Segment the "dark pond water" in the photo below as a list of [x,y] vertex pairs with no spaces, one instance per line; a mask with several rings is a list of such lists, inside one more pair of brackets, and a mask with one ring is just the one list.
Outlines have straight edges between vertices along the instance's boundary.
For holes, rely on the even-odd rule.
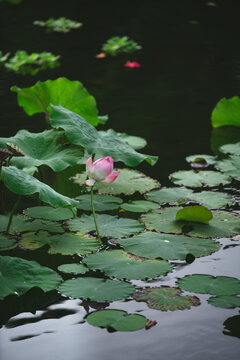
[[[24,0],[20,5],[14,5],[0,1],[0,50],[14,52],[20,48],[31,52],[50,51],[61,56],[61,68],[41,73],[35,77],[17,75],[0,70],[0,102],[1,136],[13,136],[18,129],[25,128],[31,131],[39,131],[46,128],[42,116],[27,117],[17,105],[16,96],[8,90],[13,85],[24,87],[33,85],[37,80],[54,79],[63,75],[72,80],[80,80],[96,99],[101,114],[110,114],[106,128],[111,127],[118,131],[147,138],[148,144],[143,152],[160,156],[155,168],[143,163],[139,168],[152,177],[156,178],[164,185],[169,185],[168,175],[173,171],[190,168],[184,158],[191,154],[211,154],[216,144],[222,141],[221,132],[212,132],[210,120],[211,112],[219,98],[239,95],[240,85],[240,49],[239,44],[240,26],[239,17],[240,3],[233,0],[217,0],[213,2],[202,0],[99,1],[95,0],[41,1]],[[126,310],[130,312],[139,312],[149,318],[157,321],[157,325],[150,329],[127,333],[109,333],[105,330],[82,323],[86,312],[80,300],[70,300],[61,298],[55,293],[44,295],[32,290],[27,296],[1,303],[0,360],[59,359],[84,360],[133,359],[204,359],[239,359],[240,344],[239,339],[240,335],[236,325],[237,309],[220,309],[207,304],[207,295],[200,295],[201,306],[186,311],[164,312],[150,310],[145,304],[132,301],[110,303],[109,308]],[[133,281],[134,285],[140,286],[175,285],[176,278],[195,273],[201,273],[239,277],[239,246],[233,247],[230,239],[221,239],[222,249],[209,256],[196,260],[191,264],[177,264],[172,273],[162,279],[147,282]],[[127,35],[142,45],[142,50],[132,55],[122,55],[115,58],[96,59],[95,55],[99,52],[104,41],[114,35]],[[35,21],[62,16],[83,22],[83,27],[68,34],[46,34],[42,28],[31,25]],[[34,256],[41,264],[56,267],[61,261],[61,257],[51,257],[44,251],[39,251]],[[137,61],[142,64],[140,69],[128,69],[123,66],[127,59]],[[61,185],[61,191],[70,196],[77,193],[77,187]],[[231,136],[240,136],[235,130]]]

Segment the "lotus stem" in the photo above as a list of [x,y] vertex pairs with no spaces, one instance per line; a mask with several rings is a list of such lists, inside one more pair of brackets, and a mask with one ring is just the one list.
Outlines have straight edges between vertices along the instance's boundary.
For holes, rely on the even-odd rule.
[[96,229],[97,234],[99,242],[101,243],[101,240],[98,228],[96,217],[94,206],[93,199],[93,186],[91,186],[91,202],[93,215]]
[[14,205],[10,213],[9,218],[8,224],[7,226],[6,233],[9,234],[10,227],[12,222],[13,214],[14,216],[15,211],[17,208],[21,199],[21,196],[18,196],[17,200]]

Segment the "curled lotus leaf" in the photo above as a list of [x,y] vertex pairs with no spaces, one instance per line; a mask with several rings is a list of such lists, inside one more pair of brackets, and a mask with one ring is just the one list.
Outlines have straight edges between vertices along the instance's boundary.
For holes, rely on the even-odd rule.
[[164,311],[171,310],[171,311],[178,310],[190,309],[192,306],[196,306],[200,305],[200,300],[195,296],[181,296],[181,289],[165,286],[157,288],[148,288],[138,291],[133,294],[133,298],[137,301],[142,301],[146,302],[149,307],[153,309]]
[[212,213],[210,210],[203,206],[197,205],[192,205],[194,206],[189,206],[185,207],[182,209],[178,210],[177,214],[176,215],[176,220],[182,220],[186,221],[197,222],[201,223],[208,224],[209,222],[213,217]]
[[179,185],[183,185],[189,187],[197,188],[202,186],[215,187],[220,185],[224,185],[230,183],[231,181],[230,177],[228,175],[215,171],[206,170],[204,171],[185,170],[183,171],[179,171],[175,172],[170,175],[170,180],[174,182],[174,184]]

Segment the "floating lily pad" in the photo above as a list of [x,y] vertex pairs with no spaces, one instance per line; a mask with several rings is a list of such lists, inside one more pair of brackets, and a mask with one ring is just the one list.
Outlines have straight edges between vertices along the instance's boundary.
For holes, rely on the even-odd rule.
[[215,241],[207,239],[194,238],[182,235],[177,235],[161,234],[154,232],[145,232],[138,235],[130,238],[124,239],[119,239],[118,243],[122,245],[124,249],[130,253],[152,259],[157,258],[161,258],[165,260],[184,260],[189,253],[196,257],[206,256],[220,249],[220,244]]
[[240,116],[239,118],[240,110],[240,99],[237,95],[233,97],[228,99],[224,98],[221,99],[217,104],[212,113],[211,119],[212,123],[212,126],[215,128],[223,126],[240,126]]
[[226,144],[220,147],[220,151],[223,153],[235,155],[240,155],[240,142],[233,144]]
[[147,320],[144,316],[136,314],[128,314],[127,312],[120,310],[116,310],[109,309],[105,310],[102,310],[88,314],[87,319],[88,323],[94,326],[104,327],[108,328],[112,328],[118,331],[133,331],[141,329],[145,327]]
[[147,212],[158,208],[158,206],[156,203],[148,201],[142,200],[137,200],[133,201],[130,201],[121,205],[121,208],[127,211],[134,212]]
[[124,278],[130,280],[134,279],[138,279],[153,278],[158,276],[163,275],[172,270],[172,265],[165,261],[161,260],[148,260],[144,258],[137,257],[121,250],[111,250],[89,255],[83,259],[83,263],[87,265],[88,268],[92,269],[96,269],[104,271],[106,275],[115,277],[119,279],[123,279]]
[[[118,209],[120,205],[123,201],[119,197],[113,196],[94,194],[93,200],[94,204],[94,210],[98,212],[111,210]],[[75,198],[78,202],[77,208],[80,209],[88,211],[92,211],[91,200],[91,195],[89,194],[85,194],[79,196]]]
[[93,301],[103,302],[104,301],[113,301],[117,300],[124,299],[132,295],[135,289],[133,285],[123,281],[111,280],[107,280],[99,278],[87,277],[82,278],[78,278],[64,281],[59,287],[59,290],[61,294],[74,298],[89,299]]
[[[133,219],[122,218],[118,218],[117,216],[106,215],[106,214],[101,215],[97,214],[96,216],[99,230],[101,236],[106,237],[115,237],[115,238],[128,236],[132,234],[135,234],[144,230],[144,226],[138,221]],[[95,225],[93,216],[84,215],[79,218],[76,218],[66,223],[71,231],[78,232],[82,234],[85,234],[92,231],[95,231]]]
[[33,287],[40,287],[44,292],[49,291],[55,289],[57,285],[61,282],[61,277],[54,271],[46,267],[40,266],[37,262],[33,261],[28,261],[20,258],[14,257],[4,256],[0,256],[0,300],[11,294],[20,295],[25,293]]
[[45,245],[49,245],[49,253],[52,254],[73,255],[75,254],[84,255],[97,250],[100,245],[99,241],[93,237],[67,233],[60,235],[52,236],[46,232],[41,231],[36,234],[31,232],[23,235],[19,243],[19,246],[24,249],[33,250],[37,249]]
[[23,210],[24,214],[30,217],[35,218],[39,218],[52,220],[59,221],[69,219],[73,217],[73,214],[69,209],[65,208],[56,208],[45,206],[38,206],[30,208]]
[[208,301],[211,305],[222,308],[231,308],[240,307],[240,298],[239,296],[225,295],[220,296],[210,297]]
[[201,192],[192,194],[190,200],[192,200],[196,201],[209,208],[212,209],[224,208],[224,207],[232,205],[234,201],[234,199],[228,194],[220,192],[208,191],[203,191]]
[[213,217],[212,212],[204,206],[195,205],[193,206],[188,206],[182,209],[178,210],[178,212],[176,214],[176,220],[182,220],[186,221],[197,222],[205,224],[208,224],[209,222]]
[[0,234],[0,251],[4,251],[13,249],[14,248],[17,246],[16,239],[12,238],[9,236],[2,234]]
[[109,134],[108,133],[104,134],[99,133],[93,126],[86,122],[84,118],[73,112],[61,106],[55,106],[51,105],[50,119],[50,123],[53,128],[61,128],[65,130],[66,137],[72,144],[84,147],[89,154],[95,154],[99,158],[106,156],[112,156],[115,161],[121,161],[130,166],[135,166],[145,160],[152,165],[154,165],[158,159],[158,157],[139,153],[113,133]]
[[79,274],[83,274],[87,272],[88,270],[84,265],[80,264],[70,263],[72,264],[65,264],[58,266],[58,270],[61,272],[70,274],[74,274],[78,275]]
[[212,238],[221,237],[231,237],[238,234],[240,230],[240,226],[239,222],[240,216],[239,214],[225,211],[212,211],[213,218],[209,224],[203,224],[195,222],[190,222],[182,220],[175,220],[176,215],[180,208],[178,207],[167,208],[155,210],[150,213],[141,215],[141,220],[149,230],[154,230],[159,232],[168,233],[172,233],[176,234],[185,233],[190,236],[203,237],[203,238],[214,237]]
[[[63,233],[64,231],[61,225],[61,224],[54,222],[46,220],[42,220],[38,219],[34,220],[33,221],[26,217],[22,216],[13,216],[13,217],[10,229],[10,233],[12,234],[21,232],[45,230],[54,233]],[[0,215],[0,232],[5,232],[8,224],[9,216],[4,215]]]
[[191,155],[186,157],[186,161],[190,163],[192,167],[199,167],[199,168],[208,166],[209,165],[214,165],[216,162],[216,158],[215,156],[207,155]]
[[147,145],[147,141],[143,138],[136,136],[131,136],[125,133],[122,133],[116,132],[112,129],[108,129],[107,131],[101,131],[99,132],[103,134],[106,133],[110,134],[113,133],[118,136],[121,140],[125,142],[133,148],[133,149],[138,150],[145,147]]
[[214,295],[235,295],[240,294],[240,280],[232,277],[220,276],[215,277],[210,275],[200,274],[195,274],[193,275],[188,275],[178,280],[178,286],[190,292],[203,293]]
[[195,296],[181,296],[181,290],[178,288],[173,288],[164,286],[157,288],[149,288],[138,291],[134,293],[133,298],[137,301],[142,301],[146,302],[149,307],[153,309],[164,311],[171,310],[169,311],[189,309],[193,306],[197,306],[200,305],[200,300]]
[[231,181],[230,177],[225,174],[219,173],[221,172],[207,170],[205,171],[199,171],[197,172],[193,170],[184,170],[186,171],[181,171],[175,172],[170,175],[170,180],[174,182],[177,185],[182,185],[195,188],[196,187],[200,187],[204,186],[213,187],[230,183]]
[[240,181],[240,156],[231,155],[228,159],[221,160],[216,163],[216,168],[235,179]]

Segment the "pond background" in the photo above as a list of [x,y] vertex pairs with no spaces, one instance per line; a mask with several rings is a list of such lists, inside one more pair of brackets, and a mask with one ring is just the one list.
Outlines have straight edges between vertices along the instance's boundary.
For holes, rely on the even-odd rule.
[[[239,37],[240,33],[239,1],[229,0],[213,1],[217,6],[209,6],[207,1],[197,0],[100,1],[74,0],[63,1],[43,0],[24,0],[19,6],[0,1],[0,51],[14,53],[17,49],[32,52],[48,51],[61,56],[59,69],[39,73],[37,76],[20,76],[0,69],[0,96],[1,136],[13,136],[21,127],[36,132],[46,129],[42,114],[29,118],[17,104],[16,95],[8,90],[13,85],[27,88],[39,80],[43,81],[64,76],[71,80],[79,80],[96,99],[100,114],[109,114],[109,121],[102,129],[112,128],[121,132],[144,137],[149,142],[143,152],[160,156],[155,168],[145,163],[136,168],[157,179],[163,185],[171,185],[167,177],[171,172],[190,168],[184,157],[193,154],[211,154],[211,139],[213,135],[210,119],[212,110],[220,98],[239,95],[240,57]],[[145,304],[132,301],[111,303],[110,308],[126,310],[130,312],[142,311],[143,315],[158,322],[153,328],[129,333],[117,332],[110,334],[105,330],[81,323],[86,313],[79,300],[63,300],[48,306],[49,299],[39,305],[40,310],[34,315],[28,312],[19,314],[0,330],[0,360],[51,359],[56,356],[60,359],[80,360],[107,359],[164,359],[167,355],[170,359],[238,359],[240,347],[238,337],[223,335],[225,320],[238,314],[238,310],[217,309],[206,302],[207,296],[197,294],[201,301],[201,306],[186,311],[164,312],[149,310]],[[209,256],[195,260],[191,265],[179,264],[163,281],[145,282],[133,282],[134,284],[156,286],[162,284],[174,286],[176,277],[182,277],[187,274],[202,273],[239,277],[239,247],[231,247],[229,239],[222,239],[222,250]],[[133,54],[97,59],[96,54],[100,52],[102,45],[110,36],[121,36],[126,35],[143,46],[141,50]],[[32,25],[33,21],[62,16],[83,22],[83,27],[66,34],[51,33],[47,34],[43,28]],[[62,185],[60,190],[71,197],[76,194],[76,187]],[[126,60],[139,61],[141,68],[129,69],[124,67]],[[37,254],[41,264],[49,263],[50,256],[40,251]],[[58,257],[52,257],[52,266],[59,261]]]

